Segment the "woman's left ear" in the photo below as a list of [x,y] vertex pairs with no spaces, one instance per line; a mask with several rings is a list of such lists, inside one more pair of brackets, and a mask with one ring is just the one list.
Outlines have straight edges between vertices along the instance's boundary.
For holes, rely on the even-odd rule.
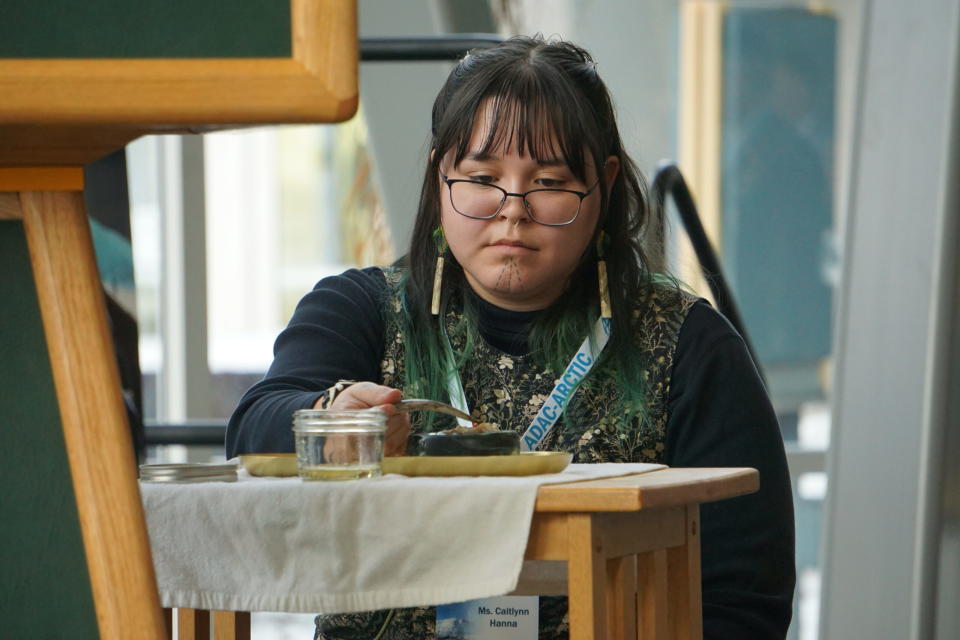
[[618,156],[610,155],[606,160],[603,170],[605,175],[604,176],[605,184],[607,185],[608,193],[620,170],[620,160]]

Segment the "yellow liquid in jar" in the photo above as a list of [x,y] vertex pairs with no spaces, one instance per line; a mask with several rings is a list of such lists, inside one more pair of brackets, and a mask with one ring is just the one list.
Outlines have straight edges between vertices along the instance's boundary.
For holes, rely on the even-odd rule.
[[299,472],[300,477],[305,480],[334,481],[342,481],[376,477],[381,475],[381,471],[379,465],[348,465],[344,466],[336,465],[319,465],[309,467],[301,466]]

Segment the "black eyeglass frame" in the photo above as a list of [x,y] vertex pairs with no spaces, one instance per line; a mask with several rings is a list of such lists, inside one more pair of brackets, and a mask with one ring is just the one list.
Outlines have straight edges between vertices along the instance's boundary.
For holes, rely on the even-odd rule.
[[[506,203],[508,197],[512,196],[521,198],[527,215],[530,219],[538,224],[555,227],[570,225],[576,220],[582,207],[583,200],[595,191],[600,182],[599,176],[594,184],[585,192],[559,188],[539,188],[520,193],[509,192],[501,187],[493,184],[467,179],[450,179],[441,171],[440,176],[444,182],[448,186],[448,190],[451,206],[458,214],[471,219],[484,220],[491,220],[499,215]],[[504,194],[496,211],[488,216],[476,216],[463,213],[454,205],[452,195],[452,185],[456,183],[466,183],[480,185],[486,187],[491,187],[500,191]],[[574,194],[579,197],[578,207],[573,217],[568,221],[560,223],[551,223],[540,221],[533,216],[531,204],[527,201],[527,195],[537,192],[561,192]]]

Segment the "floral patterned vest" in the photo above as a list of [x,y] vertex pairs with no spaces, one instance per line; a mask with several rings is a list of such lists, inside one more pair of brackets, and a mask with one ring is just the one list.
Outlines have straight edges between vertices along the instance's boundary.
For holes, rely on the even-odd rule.
[[[568,451],[574,454],[573,462],[663,462],[668,399],[673,359],[680,328],[695,299],[671,287],[655,286],[633,312],[639,327],[635,340],[646,362],[644,373],[648,387],[646,415],[610,409],[623,406],[620,390],[611,375],[590,375],[574,394],[566,411],[541,444],[540,450]],[[492,423],[523,431],[529,426],[554,386],[559,373],[536,365],[530,355],[510,355],[477,338],[470,360],[460,371],[464,392],[475,421]],[[381,384],[403,389],[405,385],[404,349],[400,328],[400,303],[396,286],[400,274],[395,270],[384,270],[389,289],[393,292],[385,312],[385,347],[381,367]],[[456,336],[453,330],[460,318],[457,311],[449,311],[445,319],[453,348],[458,351],[463,348],[463,338]],[[415,432],[424,428],[413,413],[413,428]]]

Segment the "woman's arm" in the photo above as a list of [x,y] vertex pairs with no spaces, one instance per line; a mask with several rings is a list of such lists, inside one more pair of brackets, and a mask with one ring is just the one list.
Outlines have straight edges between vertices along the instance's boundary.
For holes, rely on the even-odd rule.
[[274,360],[264,378],[245,393],[229,421],[226,438],[227,458],[244,453],[272,453],[293,451],[292,418],[294,411],[313,407],[325,390],[340,380],[377,381],[383,348],[384,323],[381,306],[387,289],[385,279],[379,268],[361,270],[350,270],[341,275],[323,279],[300,301],[287,327],[278,337],[274,346]]
[[678,467],[710,467],[741,466],[758,468],[760,475],[760,490],[755,494],[701,505],[703,613],[705,639],[784,638],[791,619],[795,580],[793,499],[782,439],[775,415],[762,382],[740,336],[721,315],[701,301],[691,311],[682,328],[674,361],[667,430],[666,463]]

